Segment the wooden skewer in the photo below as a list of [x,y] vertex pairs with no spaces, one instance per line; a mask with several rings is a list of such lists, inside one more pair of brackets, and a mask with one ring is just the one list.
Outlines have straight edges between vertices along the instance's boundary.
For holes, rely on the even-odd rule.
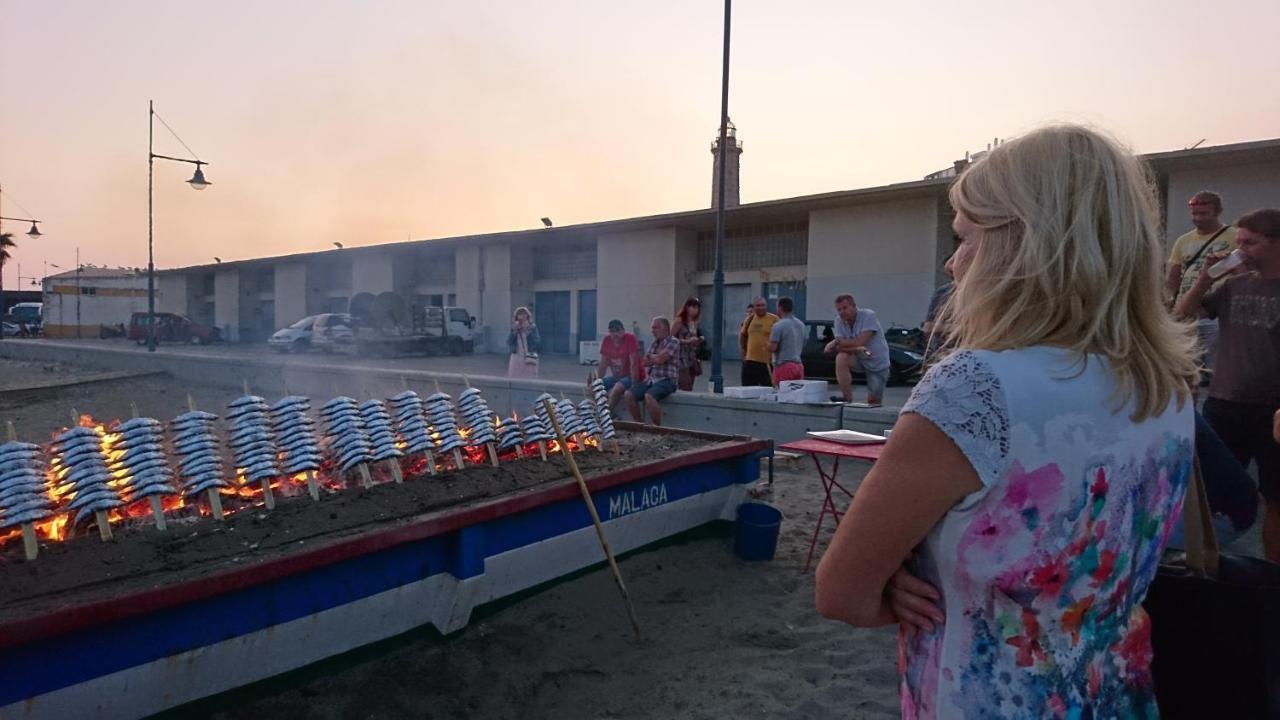
[[495,443],[486,443],[486,445],[492,466],[497,467],[500,465]]
[[[38,552],[38,543],[34,525],[30,522],[20,524],[23,542],[25,561],[33,561],[37,558]],[[6,421],[7,429],[8,441],[13,442],[17,442],[16,430],[12,421]]]
[[372,487],[372,479],[367,463],[361,463],[356,467],[361,477],[363,487],[367,489]]
[[[163,507],[160,498],[156,495],[152,495],[148,498],[156,528],[161,531],[167,530]],[[139,417],[139,411],[135,401],[130,401],[132,417],[135,419]]]
[[[635,610],[604,531],[589,490],[572,454],[566,451],[564,455],[573,473],[579,487],[581,495],[587,507],[614,578],[624,601],[637,639],[641,639],[641,630]],[[559,441],[564,447],[566,439],[563,431],[553,413],[550,418]],[[550,400],[543,400],[544,405],[550,414]]]
[[[319,501],[320,497],[318,484],[314,470],[308,470],[306,473],[306,482],[309,494],[314,501]],[[283,377],[281,382],[284,396],[287,397],[291,395],[287,382]]]
[[[222,507],[218,488],[213,487],[206,490],[206,495],[209,502],[213,518],[218,521],[226,521]],[[192,396],[188,393],[187,398],[187,403],[189,411],[194,412],[196,409],[196,405]]]
[[[113,539],[113,537],[106,511],[95,511],[95,520],[100,536],[103,541],[107,541]],[[75,408],[71,408],[72,426],[75,427],[79,426],[80,416],[78,412]]]
[[397,458],[390,458],[388,461],[393,479],[395,483],[399,484],[403,483],[403,476],[399,461]]
[[465,459],[461,452],[460,448],[454,448],[453,455],[457,469],[463,469],[465,466]]
[[[271,485],[271,479],[267,478],[260,481],[260,485],[263,491],[263,498],[265,507],[269,511],[274,510],[275,506],[275,501]],[[242,383],[244,395],[251,395],[250,385],[246,379],[242,379]]]

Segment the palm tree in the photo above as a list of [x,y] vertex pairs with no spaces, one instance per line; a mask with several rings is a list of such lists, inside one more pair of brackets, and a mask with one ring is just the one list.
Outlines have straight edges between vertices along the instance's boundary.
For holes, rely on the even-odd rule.
[[3,267],[5,262],[12,257],[9,248],[16,248],[17,244],[13,241],[11,233],[0,233],[0,317],[6,314],[6,309],[3,300],[4,296],[3,291]]

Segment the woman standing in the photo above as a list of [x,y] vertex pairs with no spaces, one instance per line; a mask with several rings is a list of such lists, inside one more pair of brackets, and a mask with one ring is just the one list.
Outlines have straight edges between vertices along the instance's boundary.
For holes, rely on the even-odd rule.
[[507,342],[510,353],[508,368],[508,376],[514,378],[535,378],[538,374],[538,356],[540,340],[537,328],[527,307],[521,306],[516,309],[513,315],[512,327]]
[[1156,196],[1148,173],[1132,154],[1096,131],[1074,126],[1047,127],[996,148],[960,176],[950,193],[961,245],[950,264],[958,285],[941,313],[955,347],[915,388],[883,453],[861,486],[817,572],[817,605],[823,615],[861,626],[898,623],[901,702],[903,717],[1153,717],[1158,713],[1152,688],[1150,622],[1141,605],[1181,506],[1192,463],[1193,415],[1190,386],[1196,378],[1192,336],[1163,311],[1160,286],[1161,246]]
[[704,342],[700,329],[701,302],[698,298],[690,297],[685,302],[682,308],[678,311],[676,321],[672,325],[672,334],[679,345],[679,353],[677,358],[678,378],[678,389],[682,391],[692,391],[695,379],[701,374],[701,364],[698,356]]

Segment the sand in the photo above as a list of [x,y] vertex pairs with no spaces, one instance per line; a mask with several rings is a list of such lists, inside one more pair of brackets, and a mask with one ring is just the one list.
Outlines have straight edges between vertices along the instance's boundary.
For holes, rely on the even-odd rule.
[[745,563],[733,556],[729,537],[707,537],[632,555],[620,564],[646,635],[642,643],[635,642],[611,576],[602,568],[492,612],[449,639],[414,637],[353,657],[188,709],[192,716],[234,720],[269,717],[274,720],[372,718],[898,718],[895,630],[858,630],[818,617],[813,608],[813,575],[801,573],[822,491],[811,471],[778,472],[774,491],[765,498],[786,512],[777,557],[768,563]]

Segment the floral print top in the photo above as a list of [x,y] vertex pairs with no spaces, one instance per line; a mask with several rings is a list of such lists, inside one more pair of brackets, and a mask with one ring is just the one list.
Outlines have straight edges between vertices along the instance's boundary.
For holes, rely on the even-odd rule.
[[1091,356],[1086,364],[1073,363],[1066,350],[1040,347],[1002,352],[958,352],[933,367],[915,389],[903,412],[921,414],[949,436],[973,465],[984,487],[955,505],[933,529],[914,557],[911,570],[940,589],[945,622],[931,633],[899,636],[900,687],[903,718],[1141,718],[1158,716],[1151,679],[1150,622],[1141,605],[1181,506],[1192,463],[1193,418],[1191,405],[1172,401],[1161,416],[1133,423],[1131,406],[1115,410],[1113,377],[1105,360]]

